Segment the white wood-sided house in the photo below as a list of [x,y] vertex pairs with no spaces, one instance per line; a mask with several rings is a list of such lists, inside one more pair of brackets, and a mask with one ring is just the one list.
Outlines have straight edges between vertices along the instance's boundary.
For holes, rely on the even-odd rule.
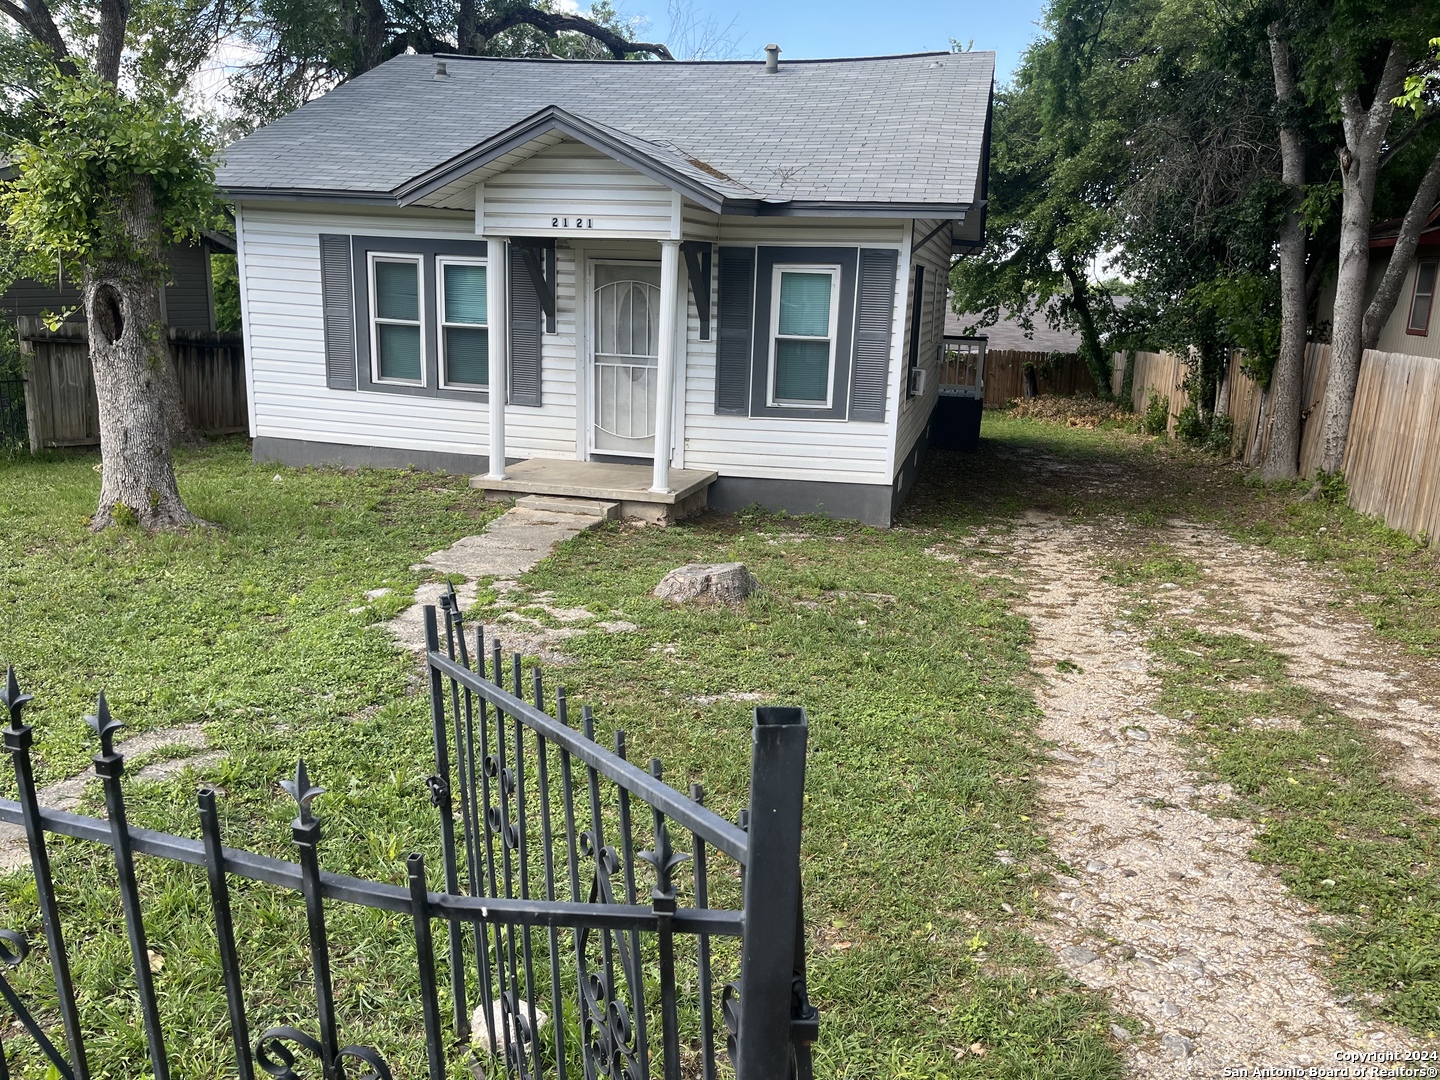
[[982,245],[994,54],[967,53],[788,62],[771,53],[766,62],[647,63],[400,56],[230,146],[219,182],[235,202],[254,456],[290,464],[406,465],[471,471],[487,489],[592,496],[627,485],[634,499],[738,509],[749,504],[889,524],[923,457],[935,402],[950,258]]

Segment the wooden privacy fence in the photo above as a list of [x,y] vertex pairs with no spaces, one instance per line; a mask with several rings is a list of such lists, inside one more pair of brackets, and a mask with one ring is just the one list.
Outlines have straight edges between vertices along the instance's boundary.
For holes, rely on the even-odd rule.
[[1008,350],[986,350],[984,401],[985,407],[997,407],[1017,398],[1027,397],[1024,372],[1027,365],[1034,365],[1036,393],[1072,396],[1079,394],[1097,394],[1097,388],[1088,368],[1077,354],[1054,354],[1042,351]]
[[[1368,350],[1363,356],[1343,468],[1350,506],[1358,512],[1380,516],[1388,526],[1418,536],[1440,535],[1440,359]],[[1259,466],[1268,448],[1272,418],[1268,393],[1242,370],[1243,356],[1236,352],[1229,361],[1227,414],[1233,423],[1231,455],[1251,466]],[[1302,387],[1302,420],[1299,468],[1302,476],[1311,476],[1318,470],[1320,454],[1320,422],[1332,353],[1328,343],[1307,346]],[[1168,399],[1170,415],[1169,432],[1174,432],[1175,417],[1190,400],[1183,385],[1186,372],[1184,357],[1168,353],[1136,353],[1132,405],[1141,412],[1154,392]],[[1113,386],[1117,394],[1123,377],[1124,354],[1116,354]]]
[[[38,318],[22,317],[19,321],[20,349],[27,358],[25,399],[30,449],[94,445],[99,443],[98,408],[85,326],[66,323],[52,331]],[[248,407],[246,398],[242,338],[240,334],[170,329],[169,335],[188,416],[198,431],[216,434],[248,431]]]

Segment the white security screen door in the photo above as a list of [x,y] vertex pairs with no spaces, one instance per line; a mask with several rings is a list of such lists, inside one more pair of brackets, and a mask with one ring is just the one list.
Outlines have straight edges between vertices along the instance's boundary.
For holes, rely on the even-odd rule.
[[592,356],[592,449],[602,453],[649,457],[653,455],[657,393],[657,367],[659,340],[660,272],[658,265],[633,263],[598,263],[594,265]]

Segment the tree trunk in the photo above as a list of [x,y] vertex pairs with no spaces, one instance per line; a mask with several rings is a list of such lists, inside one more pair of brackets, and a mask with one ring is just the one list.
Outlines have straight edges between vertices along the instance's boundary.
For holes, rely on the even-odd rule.
[[1382,147],[1394,108],[1392,101],[1400,92],[1407,64],[1398,42],[1392,46],[1369,109],[1363,108],[1357,90],[1341,86],[1339,95],[1346,144],[1339,154],[1343,189],[1340,248],[1332,338],[1332,353],[1321,418],[1319,472],[1334,473],[1342,468],[1363,349],[1363,326],[1369,266],[1369,238],[1372,208]]
[[102,488],[92,528],[98,531],[113,524],[136,523],[148,529],[185,527],[198,523],[180,498],[170,455],[171,433],[165,393],[168,372],[174,374],[159,308],[155,274],[159,258],[152,187],[147,179],[137,182],[130,197],[115,208],[140,251],[150,255],[149,263],[103,259],[83,268],[83,293],[98,406],[102,461]]
[[1124,369],[1122,375],[1122,382],[1119,400],[1122,408],[1127,411],[1134,412],[1133,393],[1136,356],[1137,349],[1127,349]]
[[[1306,239],[1302,213],[1306,165],[1305,148],[1299,132],[1292,123],[1281,120],[1280,135],[1282,182],[1289,190],[1287,211],[1281,225],[1279,244],[1281,319],[1279,350],[1270,383],[1271,434],[1260,469],[1262,478],[1268,481],[1292,480],[1297,476],[1300,441],[1300,417],[1308,308],[1306,292]],[[1277,21],[1268,28],[1277,103],[1283,118],[1295,102],[1295,81],[1288,42],[1283,38],[1283,27]]]
[[1077,270],[1069,264],[1064,263],[1064,272],[1071,286],[1074,307],[1080,326],[1082,346],[1080,351],[1095,382],[1100,398],[1113,401],[1114,396],[1111,386],[1110,365],[1103,349],[1090,305],[1090,298],[1088,286]]

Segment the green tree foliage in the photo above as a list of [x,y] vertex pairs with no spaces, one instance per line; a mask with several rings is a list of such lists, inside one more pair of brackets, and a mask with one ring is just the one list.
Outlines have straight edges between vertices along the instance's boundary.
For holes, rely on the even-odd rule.
[[1109,395],[1111,362],[1104,336],[1115,310],[1110,290],[1092,280],[1093,262],[1113,247],[1117,236],[1116,193],[1126,169],[1126,149],[1117,98],[1130,96],[1131,82],[1125,72],[1128,41],[1142,5],[1131,0],[1055,0],[1045,12],[1046,35],[1026,52],[1012,86],[1001,88],[996,96],[993,126],[986,251],[958,263],[951,278],[956,310],[981,313],[981,326],[995,323],[1004,307],[1029,330],[1036,316],[1081,334],[1081,354],[1102,393]]
[[[12,145],[9,152],[18,177],[0,193],[9,243],[30,275],[44,277],[59,264],[77,276],[84,265],[101,260],[153,263],[153,254],[139,247],[118,203],[129,199],[137,183],[147,184],[153,192],[156,229],[162,244],[194,239],[202,228],[219,224],[212,146],[201,124],[183,115],[173,103],[154,93],[127,94],[84,70],[72,76],[51,67],[23,124],[30,134]],[[149,267],[158,277],[163,265]]]

